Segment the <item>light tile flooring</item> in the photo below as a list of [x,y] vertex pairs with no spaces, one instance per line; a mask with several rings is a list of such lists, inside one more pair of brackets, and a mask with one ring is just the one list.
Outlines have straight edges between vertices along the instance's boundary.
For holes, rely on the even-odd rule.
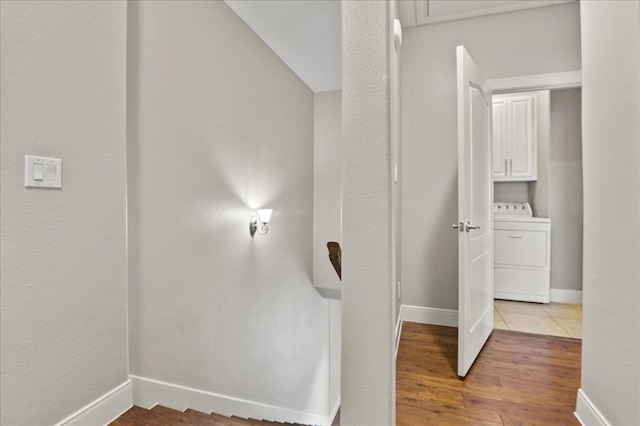
[[498,329],[565,337],[582,338],[582,306],[575,304],[552,303],[548,304],[495,300],[494,321],[494,328]]

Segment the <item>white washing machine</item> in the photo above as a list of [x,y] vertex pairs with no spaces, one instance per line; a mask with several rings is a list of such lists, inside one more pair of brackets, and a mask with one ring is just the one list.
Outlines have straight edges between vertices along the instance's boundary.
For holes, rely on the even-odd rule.
[[551,224],[550,219],[532,217],[532,211],[529,203],[494,203],[494,298],[499,299],[545,303],[550,303],[550,252]]

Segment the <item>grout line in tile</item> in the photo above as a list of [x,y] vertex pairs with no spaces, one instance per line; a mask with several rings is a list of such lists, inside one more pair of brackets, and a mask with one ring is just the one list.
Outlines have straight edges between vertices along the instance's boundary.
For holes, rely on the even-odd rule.
[[507,323],[501,313],[496,309],[495,312],[500,318],[507,328],[509,330],[511,330],[511,328]]
[[562,326],[555,318],[551,316],[551,319],[565,332],[568,336],[573,337],[572,333],[571,333]]

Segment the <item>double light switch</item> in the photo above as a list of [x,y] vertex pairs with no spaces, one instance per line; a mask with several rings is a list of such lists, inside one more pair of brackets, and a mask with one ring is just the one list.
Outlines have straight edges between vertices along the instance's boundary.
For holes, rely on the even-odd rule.
[[62,160],[60,159],[25,155],[25,187],[61,188]]

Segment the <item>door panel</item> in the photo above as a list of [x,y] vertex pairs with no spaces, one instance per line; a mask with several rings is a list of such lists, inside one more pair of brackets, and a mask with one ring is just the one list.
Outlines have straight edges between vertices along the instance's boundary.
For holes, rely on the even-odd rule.
[[462,45],[457,47],[458,83],[458,237],[459,241],[458,326],[458,375],[464,378],[493,329],[493,226],[492,209],[493,191],[492,168],[492,107],[491,90],[476,65]]

